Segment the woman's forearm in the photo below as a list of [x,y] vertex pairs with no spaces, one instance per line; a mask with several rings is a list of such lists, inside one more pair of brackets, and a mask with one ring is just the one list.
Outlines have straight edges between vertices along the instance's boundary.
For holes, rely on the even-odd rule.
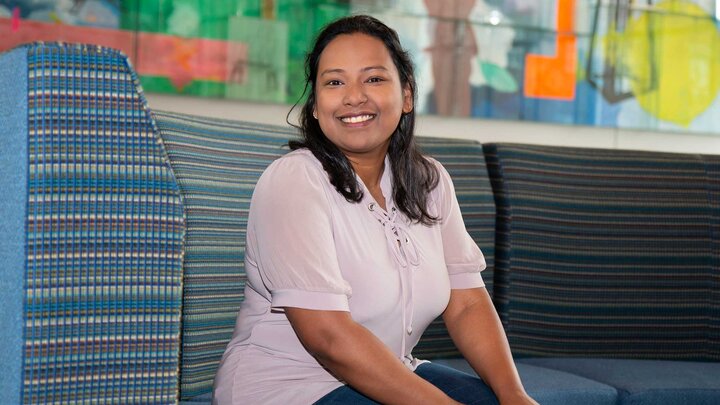
[[338,378],[365,395],[378,402],[385,404],[458,404],[440,390],[411,371],[375,336],[368,330],[351,319],[348,313],[333,311],[316,311],[293,308],[286,308],[286,313],[292,325],[306,349],[325,367]]
[[508,342],[501,323],[490,298],[485,288],[468,290],[453,290],[450,303],[443,315],[447,328],[453,341],[470,365],[478,374],[493,390],[501,403],[515,403],[514,398],[529,398],[526,394],[514,363]]

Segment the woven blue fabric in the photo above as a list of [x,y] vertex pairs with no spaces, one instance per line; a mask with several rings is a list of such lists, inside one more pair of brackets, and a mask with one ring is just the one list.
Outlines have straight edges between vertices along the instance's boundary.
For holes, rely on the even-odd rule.
[[713,276],[711,296],[711,302],[709,308],[709,327],[707,340],[708,342],[708,357],[720,360],[720,156],[716,155],[707,155],[702,157],[706,170],[706,175],[709,191],[708,196],[709,204],[712,208],[711,221],[713,252]]
[[[540,367],[528,364],[518,363],[517,368],[525,389],[531,397],[543,405],[616,405],[618,394],[616,389],[608,385],[569,373],[549,368]],[[432,362],[445,365],[473,375],[477,374],[464,359],[439,359]]]
[[713,217],[705,165],[700,156],[695,155],[523,145],[484,145],[498,210],[495,292],[498,305],[514,354],[522,356],[573,356],[700,360],[720,360],[708,351],[709,322],[718,270],[714,265],[712,225]]
[[184,224],[182,205],[178,189],[139,87],[138,80],[122,53],[92,45],[40,44],[28,45],[28,154],[27,267],[26,271],[23,403],[174,403],[177,397],[183,236]]
[[616,359],[556,358],[521,359],[522,363],[571,373],[603,383],[616,388],[619,394],[618,404],[639,405],[674,404],[713,405],[720,403],[720,363]]
[[240,303],[243,299],[245,277],[244,266],[245,234],[250,201],[255,183],[268,164],[288,151],[284,145],[296,132],[283,128],[155,111],[154,115],[183,195],[187,219],[187,231],[183,269],[183,311],[180,398],[186,402],[210,392],[219,361],[231,337]]
[[0,377],[0,404],[18,404],[21,400],[22,377],[24,277],[25,273],[25,225],[27,200],[27,51],[23,48],[19,48],[0,56],[0,125],[2,144],[0,148],[0,186],[3,196],[0,200],[0,263],[2,269],[0,280],[0,301],[3,307],[0,313],[0,341],[4,348],[0,352],[0,363],[3,367]]

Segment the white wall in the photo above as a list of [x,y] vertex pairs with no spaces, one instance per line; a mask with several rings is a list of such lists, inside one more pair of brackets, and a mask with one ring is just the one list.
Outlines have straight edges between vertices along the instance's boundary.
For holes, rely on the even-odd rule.
[[[720,134],[675,133],[627,130],[612,128],[605,128],[480,119],[453,118],[433,116],[418,116],[416,134],[426,136],[449,137],[472,139],[485,143],[490,142],[504,142],[542,144],[566,146],[627,149],[708,154],[720,154]],[[285,121],[290,105],[260,104],[229,100],[153,94],[147,94],[148,102],[152,109],[278,125],[287,125]]]

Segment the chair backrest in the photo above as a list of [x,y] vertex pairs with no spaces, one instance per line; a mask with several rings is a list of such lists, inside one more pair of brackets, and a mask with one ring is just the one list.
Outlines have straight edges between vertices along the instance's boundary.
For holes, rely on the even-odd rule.
[[0,403],[75,403],[96,402],[137,403],[175,403],[177,388],[184,219],[179,191],[138,84],[138,79],[122,53],[94,46],[38,43],[17,48],[0,56],[0,111],[3,146],[0,150],[0,225],[0,267],[0,300],[5,308],[0,313],[3,371],[0,375]]
[[714,293],[717,319],[718,239],[717,179],[713,204],[710,180],[713,176],[701,156],[680,154],[502,144],[484,145],[498,210],[496,242],[496,299],[514,354],[521,356],[573,356],[671,359],[718,359],[718,350],[709,350]]

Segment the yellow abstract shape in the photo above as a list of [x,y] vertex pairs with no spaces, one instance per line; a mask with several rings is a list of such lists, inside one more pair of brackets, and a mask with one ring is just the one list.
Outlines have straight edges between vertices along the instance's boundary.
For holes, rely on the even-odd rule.
[[617,60],[611,62],[621,63],[629,70],[631,77],[631,87],[641,107],[655,117],[687,127],[695,118],[708,108],[717,96],[720,85],[720,36],[711,17],[699,5],[679,0],[671,0],[658,3],[651,12],[645,12],[639,17],[628,22],[625,32],[611,39],[623,42],[624,50]]

